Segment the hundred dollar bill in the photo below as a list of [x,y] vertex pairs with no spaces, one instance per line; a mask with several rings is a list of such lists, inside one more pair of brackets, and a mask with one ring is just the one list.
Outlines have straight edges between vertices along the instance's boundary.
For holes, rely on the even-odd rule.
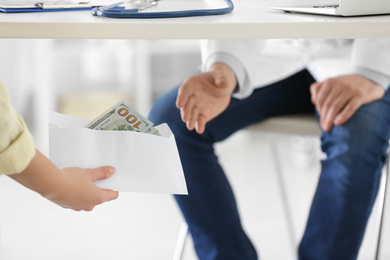
[[143,116],[128,104],[122,100],[109,109],[85,126],[87,128],[98,130],[105,130],[128,131],[133,131],[159,135],[158,131],[153,127],[153,123]]

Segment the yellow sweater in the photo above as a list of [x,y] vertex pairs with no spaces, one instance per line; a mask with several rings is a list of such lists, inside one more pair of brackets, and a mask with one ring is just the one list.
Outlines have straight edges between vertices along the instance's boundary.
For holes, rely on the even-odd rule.
[[7,90],[0,81],[0,175],[5,174],[21,173],[26,168],[34,156],[35,154],[35,148],[32,136],[20,115],[18,115],[10,103],[10,99]]

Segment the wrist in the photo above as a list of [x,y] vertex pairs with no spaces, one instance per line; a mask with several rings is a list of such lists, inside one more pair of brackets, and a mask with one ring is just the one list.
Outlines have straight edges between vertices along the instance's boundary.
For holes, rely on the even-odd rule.
[[25,170],[18,174],[14,174],[9,176],[24,186],[38,193],[45,198],[50,197],[52,193],[54,193],[57,188],[57,183],[61,181],[59,177],[61,176],[61,170],[56,166],[45,156],[40,152],[37,149],[35,155]]

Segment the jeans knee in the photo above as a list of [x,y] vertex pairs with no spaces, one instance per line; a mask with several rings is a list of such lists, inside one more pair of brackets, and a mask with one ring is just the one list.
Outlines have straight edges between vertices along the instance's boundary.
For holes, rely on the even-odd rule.
[[175,104],[177,95],[177,89],[173,89],[157,100],[154,104],[152,108],[148,118],[156,125],[163,123],[167,123],[169,126],[174,125],[181,121],[180,120],[180,112],[178,108],[177,108]]
[[383,164],[385,158],[390,136],[390,118],[387,114],[383,106],[374,102],[367,106],[362,107],[343,125],[335,127],[328,133],[325,132],[322,137],[322,149],[327,155],[327,160],[338,160],[351,167],[358,169],[362,167],[366,168],[371,166],[376,167]]

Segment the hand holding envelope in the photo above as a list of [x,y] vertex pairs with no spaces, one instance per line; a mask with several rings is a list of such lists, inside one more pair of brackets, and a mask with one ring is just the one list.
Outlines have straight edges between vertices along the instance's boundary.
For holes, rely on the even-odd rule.
[[[85,168],[93,168],[105,165],[113,165],[116,169],[116,173],[108,179],[94,181],[98,187],[121,191],[178,194],[187,194],[186,183],[174,137],[168,126],[164,124],[154,127],[152,123],[141,115],[127,104],[121,101],[92,122],[88,120],[60,114],[53,112],[50,117],[49,144],[49,158],[60,168],[75,166]],[[117,131],[120,130],[132,130],[133,131]],[[95,128],[90,129],[85,126]]]

